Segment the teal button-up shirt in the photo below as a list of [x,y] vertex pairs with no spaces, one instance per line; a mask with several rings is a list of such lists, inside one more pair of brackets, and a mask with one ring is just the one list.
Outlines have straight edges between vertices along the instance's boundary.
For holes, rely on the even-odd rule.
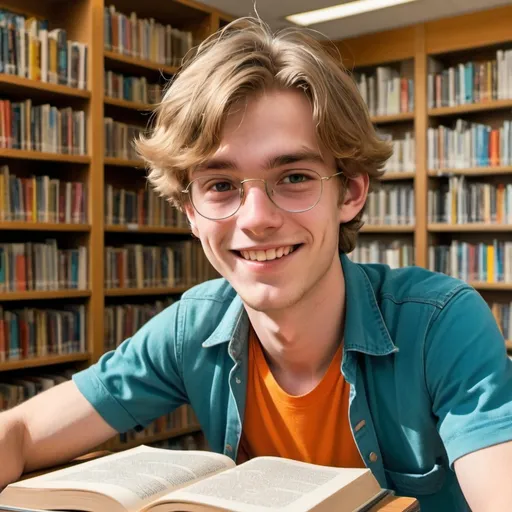
[[[423,512],[463,511],[468,509],[453,470],[453,460],[472,451],[512,439],[512,361],[507,357],[503,338],[487,305],[476,291],[461,281],[417,267],[393,270],[383,265],[359,265],[342,254],[341,258],[346,284],[346,309],[343,358],[340,370],[350,386],[349,421],[360,455],[383,487],[395,490],[397,494],[418,497]],[[115,351],[105,354],[98,363],[73,377],[78,388],[108,423],[120,432],[145,426],[151,421],[185,403],[192,404],[211,449],[236,459],[242,429],[246,396],[249,321],[240,298],[226,280],[218,279],[200,285],[186,292],[180,300],[152,319]]]

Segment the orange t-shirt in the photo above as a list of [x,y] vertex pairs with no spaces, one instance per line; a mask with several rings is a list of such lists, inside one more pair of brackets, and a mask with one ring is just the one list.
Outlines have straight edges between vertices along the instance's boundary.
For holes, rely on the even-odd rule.
[[338,349],[326,373],[318,385],[307,394],[299,396],[288,395],[275,380],[269,368],[259,341],[254,331],[250,328],[249,343],[248,378],[246,405],[242,434],[237,461],[242,462],[256,456],[276,456],[323,465],[339,467],[366,467],[354,442],[348,419],[349,387],[340,371],[342,348]]

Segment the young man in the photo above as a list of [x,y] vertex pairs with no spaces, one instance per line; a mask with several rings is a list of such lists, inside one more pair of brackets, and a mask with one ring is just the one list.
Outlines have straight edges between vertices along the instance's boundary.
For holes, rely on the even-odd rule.
[[382,486],[419,499],[423,512],[466,511],[505,511],[512,505],[512,488],[508,481],[512,466],[512,366],[505,352],[504,342],[487,305],[466,283],[419,268],[393,270],[381,265],[356,265],[345,255],[353,249],[367,195],[391,151],[376,135],[358,91],[347,72],[310,37],[289,31],[273,36],[261,22],[245,20],[236,22],[201,46],[168,90],[157,112],[155,129],[137,144],[151,171],[148,177],[157,190],[186,211],[193,231],[212,264],[224,278],[195,287],[119,347],[73,379],[0,416],[0,486],[19,477],[21,472],[67,460],[126,430],[142,426],[182,404],[192,404],[211,448],[240,461],[256,455],[275,455],[335,466],[369,466]]

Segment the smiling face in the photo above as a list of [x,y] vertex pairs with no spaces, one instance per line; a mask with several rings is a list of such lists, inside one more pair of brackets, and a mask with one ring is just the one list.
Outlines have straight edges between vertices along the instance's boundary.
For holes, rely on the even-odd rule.
[[[271,179],[285,187],[305,180],[309,171],[324,177],[337,173],[334,158],[320,144],[316,135],[310,103],[301,91],[272,90],[260,95],[249,98],[246,103],[233,108],[225,123],[219,148],[204,166],[191,174],[191,180],[201,176],[222,175],[240,179],[255,179],[244,184],[244,202],[234,216],[219,220],[209,220],[198,214],[188,202],[185,207],[195,235],[199,238],[209,260],[219,273],[228,280],[247,306],[259,311],[271,311],[289,307],[328,287],[329,281],[341,275],[338,247],[339,223],[351,220],[363,206],[366,197],[368,180],[363,176],[350,180],[343,204],[339,206],[339,177],[324,181],[322,197],[313,209],[299,213],[290,213],[278,207],[270,200],[260,179]],[[218,182],[213,187],[208,183],[207,190],[220,193],[229,191],[229,182]]]

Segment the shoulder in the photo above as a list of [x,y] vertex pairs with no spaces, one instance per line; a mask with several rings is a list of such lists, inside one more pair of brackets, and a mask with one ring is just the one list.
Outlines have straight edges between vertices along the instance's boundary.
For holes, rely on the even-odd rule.
[[391,301],[398,305],[413,302],[428,305],[441,309],[448,305],[454,298],[464,292],[476,292],[470,285],[463,281],[445,274],[434,272],[424,268],[415,266],[397,269],[391,269],[388,265],[378,264],[361,264],[359,266],[369,279],[378,301]]

